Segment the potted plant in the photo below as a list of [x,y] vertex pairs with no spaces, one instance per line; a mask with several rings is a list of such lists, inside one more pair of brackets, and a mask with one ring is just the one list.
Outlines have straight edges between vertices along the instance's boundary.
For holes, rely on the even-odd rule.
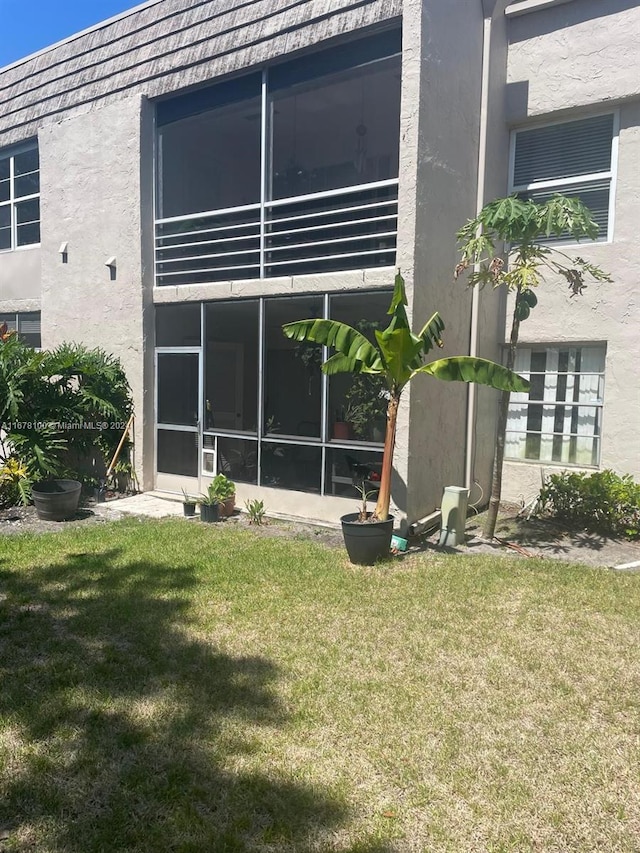
[[183,515],[186,517],[191,517],[195,516],[196,505],[197,501],[196,498],[191,496],[183,489]]
[[368,512],[367,505],[368,499],[378,493],[377,489],[367,489],[367,482],[364,477],[353,482],[354,487],[361,496],[361,505],[358,512],[345,515],[341,519],[344,542],[350,561],[355,564],[364,565],[372,565],[389,550],[393,522],[393,518],[389,518],[385,524],[370,525],[372,513]]
[[200,507],[200,513],[201,521],[208,523],[218,522],[220,515],[220,501],[213,491],[213,483],[211,483],[206,493],[199,496],[197,502]]
[[351,425],[347,419],[347,415],[344,409],[340,409],[336,411],[335,418],[333,423],[332,438],[338,440],[349,440],[351,437]]
[[[372,343],[360,331],[338,321],[319,319],[303,320],[283,325],[283,332],[289,338],[299,341],[311,341],[335,349],[335,353],[322,365],[322,369],[328,376],[343,372],[379,376],[383,381],[387,402],[386,425],[380,487],[375,511],[357,522],[365,528],[364,534],[378,539],[377,557],[388,554],[394,520],[389,517],[391,490],[391,478],[398,409],[403,389],[411,379],[420,374],[426,374],[447,381],[474,382],[503,390],[528,391],[529,383],[505,367],[481,358],[463,356],[441,359],[425,364],[424,359],[434,346],[442,347],[441,334],[445,327],[439,313],[434,313],[417,334],[411,331],[405,307],[407,303],[403,276],[398,272],[388,313],[390,321],[386,329],[375,331],[376,342]],[[342,518],[343,523],[351,524],[353,520],[350,515]],[[380,528],[384,531],[381,537],[378,532]]]
[[63,521],[71,518],[77,513],[82,485],[80,481],[69,479],[52,479],[37,482],[32,485],[31,493],[38,519],[54,521]]
[[235,508],[235,497],[236,493],[235,484],[222,473],[218,473],[214,478],[209,487],[209,491],[216,499],[220,505],[220,515],[223,517],[228,517],[232,515]]

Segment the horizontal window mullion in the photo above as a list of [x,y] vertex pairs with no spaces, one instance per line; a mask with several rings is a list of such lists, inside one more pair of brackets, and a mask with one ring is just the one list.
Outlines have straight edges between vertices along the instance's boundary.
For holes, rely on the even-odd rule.
[[[288,217],[272,218],[268,219],[267,224],[271,226],[289,222],[311,219],[319,217],[342,215],[354,212],[382,207],[398,206],[397,198],[389,198],[388,200],[347,207],[337,207],[312,213],[302,214]],[[396,217],[397,213],[389,215]]]
[[40,197],[40,192],[36,192],[28,195],[22,196],[14,196],[13,200],[16,205],[30,200],[39,199]]
[[[156,240],[164,240],[180,238],[194,235],[194,236],[233,230],[241,228],[250,228],[259,229],[259,219],[254,221],[243,223],[232,224],[210,228],[205,228],[197,230],[184,232],[179,232],[172,234],[156,234]],[[169,244],[167,248],[171,247],[175,244]],[[161,224],[156,219],[156,225]]]
[[160,271],[158,274],[159,277],[163,277],[181,275],[187,276],[190,275],[200,275],[208,273],[215,273],[247,269],[253,269],[259,267],[259,264],[254,263],[252,264],[201,269],[184,270],[172,272],[164,272]]
[[343,195],[349,195],[386,187],[397,186],[399,182],[397,178],[351,186],[302,195],[273,200],[265,202],[265,208],[270,209],[287,205],[300,204],[298,203],[325,198],[332,198]]
[[183,432],[187,432],[195,434],[198,434],[199,430],[198,426],[192,426],[181,424],[170,424],[162,422],[156,423],[156,428],[160,430]]
[[161,218],[155,220],[156,225],[206,218],[215,217],[253,210],[260,211],[260,202],[250,204],[196,213],[187,214],[173,217]]
[[372,255],[388,254],[396,252],[396,246],[388,248],[382,248],[371,250],[364,250],[359,252],[345,253],[330,255],[309,257],[291,260],[279,261],[267,261],[265,266],[276,266],[311,263],[320,261],[337,260],[344,258],[359,257],[364,257]]
[[254,249],[248,249],[222,253],[215,253],[198,255],[194,256],[174,258],[160,259],[156,260],[158,264],[179,263],[183,262],[185,263],[193,261],[208,260],[218,258],[238,256],[245,256],[259,253],[259,249],[258,247]]
[[544,437],[550,437],[577,438],[587,439],[593,441],[599,441],[602,436],[598,433],[593,432],[581,434],[570,432],[543,432],[538,430],[530,429],[525,430],[507,429],[507,433],[513,435],[520,435],[529,436],[534,435]]
[[270,253],[274,252],[291,251],[301,249],[332,245],[341,243],[377,239],[388,237],[396,237],[397,231],[391,231],[389,232],[374,232],[370,234],[364,234],[319,241],[309,241],[304,243],[292,244],[277,246],[268,245],[266,251]]
[[537,181],[527,184],[517,185],[513,185],[512,192],[524,192],[543,189],[551,189],[555,187],[561,188],[561,187],[595,183],[599,181],[611,181],[612,177],[612,171],[610,171],[587,174],[564,178],[556,178],[551,180]]
[[[582,377],[602,377],[605,375],[604,371],[590,371],[586,372],[564,371],[534,371],[520,370],[519,372],[526,376],[571,377],[575,378]],[[517,373],[519,368],[514,368]]]
[[581,409],[596,410],[605,408],[602,400],[579,403],[575,403],[559,401],[547,401],[537,400],[535,401],[530,401],[519,404],[510,404],[509,413],[512,416],[518,416],[524,408],[528,409],[530,405],[541,408],[546,409],[548,412],[543,412],[543,416],[548,416],[554,413],[554,410],[558,408],[569,409]]
[[[202,432],[204,436],[230,438],[242,438],[248,440],[258,440],[257,431],[241,430],[206,429]],[[204,450],[209,450],[209,452],[214,452],[212,448],[206,448],[205,446]]]
[[312,437],[300,437],[288,435],[277,436],[275,435],[263,435],[261,440],[263,443],[276,444],[298,445],[307,446],[320,447],[322,446],[322,442],[320,438],[315,439]]
[[213,240],[209,240],[193,241],[186,243],[175,244],[156,246],[155,252],[168,251],[181,248],[193,248],[199,246],[215,245],[221,243],[235,242],[253,240],[259,240],[259,234],[250,234],[233,237],[226,237]]
[[[331,222],[300,228],[268,232],[267,237],[269,239],[286,235],[290,235],[315,231],[331,228],[338,228],[384,221],[392,219],[397,219],[397,213],[379,217],[373,217],[357,220],[347,220],[339,222]],[[341,212],[343,211],[332,211],[332,213]],[[271,221],[268,225],[272,225]]]

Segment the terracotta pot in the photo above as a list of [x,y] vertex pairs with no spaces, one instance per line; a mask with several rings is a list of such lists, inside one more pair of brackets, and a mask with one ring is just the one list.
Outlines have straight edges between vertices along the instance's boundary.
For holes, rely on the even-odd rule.
[[333,438],[335,439],[348,440],[351,436],[351,424],[347,422],[336,421],[333,425]]
[[233,514],[235,507],[235,494],[228,498],[219,505],[220,509],[219,511],[220,517],[229,517]]

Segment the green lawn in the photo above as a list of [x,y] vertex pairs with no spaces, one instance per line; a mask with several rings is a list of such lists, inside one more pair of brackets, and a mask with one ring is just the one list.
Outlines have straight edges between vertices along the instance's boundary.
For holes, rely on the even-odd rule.
[[12,536],[0,541],[0,850],[68,853],[258,851],[430,852],[533,851],[620,853],[640,850],[640,577],[546,561],[420,555],[370,569],[349,566],[341,552],[307,542],[256,536],[250,531],[193,523],[127,521],[39,536]]

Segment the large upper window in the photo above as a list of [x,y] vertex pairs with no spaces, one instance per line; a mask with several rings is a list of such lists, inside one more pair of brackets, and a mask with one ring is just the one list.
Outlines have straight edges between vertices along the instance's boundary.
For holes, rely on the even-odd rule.
[[158,198],[156,241],[157,285],[173,285],[388,266],[395,263],[401,74],[399,33],[394,31],[276,65],[268,69],[158,103]]
[[607,114],[574,121],[558,123],[514,132],[513,140],[511,182],[511,190],[537,201],[545,201],[556,193],[578,198],[590,209],[599,229],[598,240],[612,240],[612,219],[614,156],[617,133],[615,114]]
[[187,99],[177,104],[170,117],[179,116],[184,111],[187,115],[162,126],[159,133],[158,162],[159,191],[158,198],[160,217],[173,217],[257,203],[261,196],[260,176],[261,114],[261,76],[255,74],[238,81],[224,84],[203,92],[196,101]]
[[39,159],[37,143],[0,151],[0,250],[10,250],[19,247],[40,243]]
[[601,345],[577,346],[564,345],[560,347],[519,348],[516,357],[515,370],[531,379],[529,393],[512,393],[509,409],[506,442],[506,458],[597,467],[600,456],[600,443],[604,385],[605,347]]

